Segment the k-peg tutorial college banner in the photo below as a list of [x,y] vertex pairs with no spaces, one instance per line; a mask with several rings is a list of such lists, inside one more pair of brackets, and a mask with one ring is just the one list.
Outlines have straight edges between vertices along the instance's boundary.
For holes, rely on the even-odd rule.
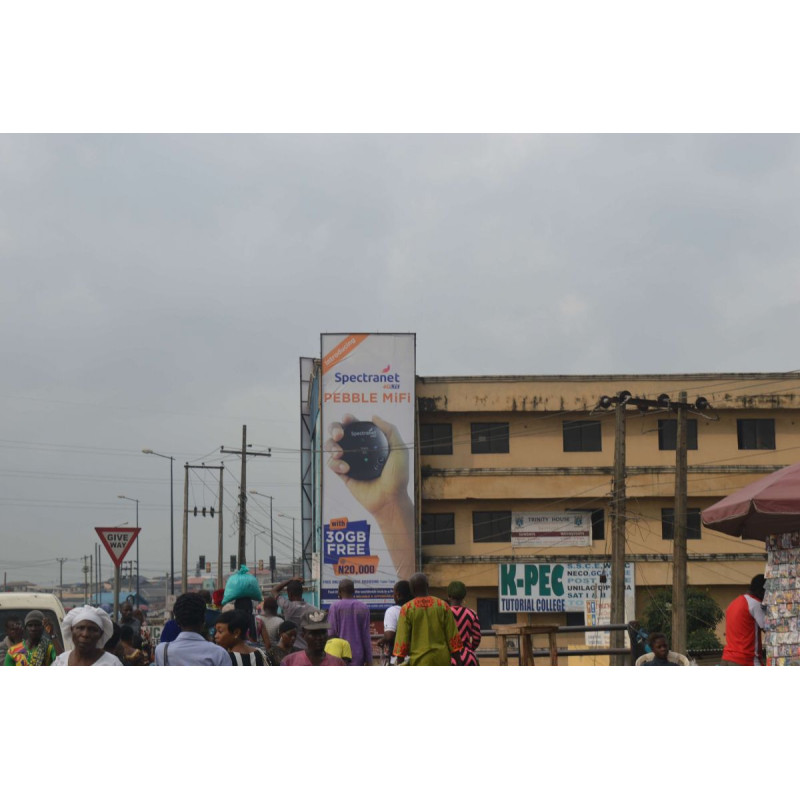
[[344,578],[352,579],[356,587],[356,597],[375,609],[392,605],[392,587],[397,580],[409,578],[415,570],[415,514],[413,477],[415,473],[415,334],[321,334],[321,406],[323,436],[321,605],[326,608],[337,599],[338,583]]

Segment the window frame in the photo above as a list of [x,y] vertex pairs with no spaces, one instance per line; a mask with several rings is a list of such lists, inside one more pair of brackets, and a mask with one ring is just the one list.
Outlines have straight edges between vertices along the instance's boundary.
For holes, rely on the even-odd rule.
[[[701,508],[687,508],[687,521],[686,540],[700,540],[702,536]],[[661,519],[662,535],[661,537],[663,541],[674,541],[674,507],[670,508],[661,508]],[[691,523],[696,522],[696,527]]]
[[[563,452],[602,452],[602,425],[600,420],[582,420],[566,420],[562,421],[562,444]],[[585,441],[584,432],[588,438],[588,430],[597,431],[597,436],[596,447],[588,447],[587,444],[595,444],[595,441],[589,442]],[[575,444],[573,438],[576,431],[580,432],[578,446],[571,446]]]
[[[510,452],[510,426],[508,422],[470,422],[471,444],[471,454],[506,454]],[[476,428],[489,429],[493,428],[497,431],[503,431],[499,436],[497,432],[493,434],[486,435],[486,442],[480,441],[481,432]]]
[[478,616],[481,630],[490,630],[493,624],[517,624],[517,616],[516,612],[499,612],[499,601],[497,597],[480,597],[476,599],[476,612]]
[[[677,451],[677,419],[660,419],[658,422],[658,446],[660,451]],[[697,429],[697,418],[687,417],[687,450],[698,450]]]
[[[776,450],[775,418],[738,418],[737,423],[737,442],[739,450]],[[754,428],[750,432],[743,430],[746,425]],[[771,441],[771,444],[762,444],[765,438]],[[746,439],[751,439],[753,444],[749,443]]]
[[[473,543],[485,544],[486,543],[511,543],[511,510],[473,510],[472,515],[472,539]],[[477,538],[477,529],[479,525],[484,525],[488,523],[492,529],[487,538]],[[477,518],[479,514],[490,518],[485,521],[479,521]],[[505,523],[507,523],[507,531]]]
[[[430,512],[421,514],[420,540],[423,547],[428,546],[455,545],[455,516],[454,512]],[[450,517],[450,527],[435,526],[433,531],[425,531],[425,518],[438,518]],[[426,541],[426,535],[433,534],[434,538],[438,535],[450,532],[449,541]]]
[[574,509],[565,509],[565,513],[589,513],[591,516],[591,537],[592,541],[605,541],[605,508],[576,508]]
[[[453,455],[453,446],[452,423],[420,423],[420,455]],[[442,436],[437,434],[426,438],[423,434],[423,429],[442,428],[447,428],[447,436]]]

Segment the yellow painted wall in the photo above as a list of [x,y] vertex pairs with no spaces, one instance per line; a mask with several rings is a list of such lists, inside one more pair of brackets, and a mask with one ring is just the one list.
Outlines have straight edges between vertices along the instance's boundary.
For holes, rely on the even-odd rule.
[[[441,595],[451,579],[463,580],[470,589],[467,604],[475,609],[477,597],[497,597],[498,560],[592,556],[599,560],[610,556],[611,525],[608,504],[611,493],[615,427],[613,411],[590,414],[600,397],[628,389],[634,396],[654,399],[664,391],[675,401],[683,388],[690,403],[702,394],[714,408],[705,414],[719,419],[698,418],[698,449],[688,451],[689,508],[702,508],[800,457],[800,399],[795,382],[779,374],[762,373],[743,375],[716,374],[692,376],[532,376],[485,378],[418,378],[419,422],[452,424],[453,455],[420,456],[422,513],[451,512],[455,519],[455,545],[423,546],[421,561],[435,591]],[[627,506],[626,549],[636,560],[637,614],[642,612],[655,588],[672,585],[671,562],[643,560],[670,557],[672,543],[661,538],[661,509],[673,507],[675,452],[658,450],[658,419],[675,418],[675,414],[629,411],[626,415]],[[472,512],[479,510],[559,511],[605,508],[606,538],[586,548],[512,549],[510,543],[473,543]],[[700,540],[688,540],[688,554],[708,561],[689,560],[689,586],[707,587],[723,608],[765,567],[763,543],[739,540],[703,528]],[[509,423],[509,454],[471,454],[470,423],[500,421]],[[600,420],[602,452],[563,452],[563,420]],[[737,419],[774,418],[776,446],[775,450],[738,450]],[[564,624],[564,615],[537,615],[536,624]]]

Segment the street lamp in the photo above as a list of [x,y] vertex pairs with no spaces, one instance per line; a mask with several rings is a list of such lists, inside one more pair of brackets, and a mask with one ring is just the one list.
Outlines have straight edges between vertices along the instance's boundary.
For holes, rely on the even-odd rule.
[[273,514],[272,509],[274,497],[259,492],[256,490],[250,489],[250,493],[270,499],[270,566],[271,580],[274,585],[275,581],[275,563],[274,552],[273,529]]
[[289,515],[279,512],[277,516],[293,520],[292,521],[292,569],[293,575],[296,570],[295,555],[295,518]]
[[151,449],[142,449],[143,454],[152,454],[170,460],[170,507],[171,511],[170,528],[170,566],[171,594],[175,595],[174,546],[174,508],[173,485],[173,467],[174,457],[161,454],[156,452]]
[[[135,603],[137,610],[139,606],[140,579],[139,544],[139,536],[137,532],[136,541],[136,601]],[[138,509],[139,511],[139,500],[122,495],[118,495],[118,499],[122,499],[137,503],[136,504],[136,528],[139,529]]]

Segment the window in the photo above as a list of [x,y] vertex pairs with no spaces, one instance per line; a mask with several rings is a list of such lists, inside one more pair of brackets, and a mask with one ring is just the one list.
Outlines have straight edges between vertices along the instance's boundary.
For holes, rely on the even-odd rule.
[[423,513],[421,523],[422,541],[422,545],[449,545],[455,543],[454,519],[454,513]]
[[601,452],[601,421],[564,421],[563,426],[563,452]]
[[473,516],[473,541],[477,543],[484,542],[511,542],[511,511],[474,511]]
[[774,419],[737,419],[738,445],[739,450],[768,449],[775,449],[775,436]]
[[516,624],[517,620],[516,613],[503,613],[499,612],[499,602],[497,598],[477,598],[477,613],[481,629],[488,630],[495,624]]
[[580,509],[564,509],[569,513],[591,513],[591,520],[592,540],[605,540],[605,526],[604,509],[589,509],[584,508]]
[[471,423],[471,450],[472,454],[493,453],[509,453],[509,425],[505,422],[492,422],[488,423]]
[[584,612],[580,611],[578,612],[566,612],[566,626],[586,626],[585,616]]
[[[658,421],[658,436],[659,450],[677,450],[677,419],[664,419]],[[686,437],[687,441],[687,449],[692,450],[697,450],[697,420],[689,417],[686,421],[687,425]]]
[[[701,521],[699,508],[687,508],[686,527],[686,539],[701,539]],[[661,508],[662,526],[662,540],[674,540],[674,508]]]
[[451,455],[453,451],[452,448],[452,425],[448,423],[430,424],[420,424],[420,451],[422,455]]

